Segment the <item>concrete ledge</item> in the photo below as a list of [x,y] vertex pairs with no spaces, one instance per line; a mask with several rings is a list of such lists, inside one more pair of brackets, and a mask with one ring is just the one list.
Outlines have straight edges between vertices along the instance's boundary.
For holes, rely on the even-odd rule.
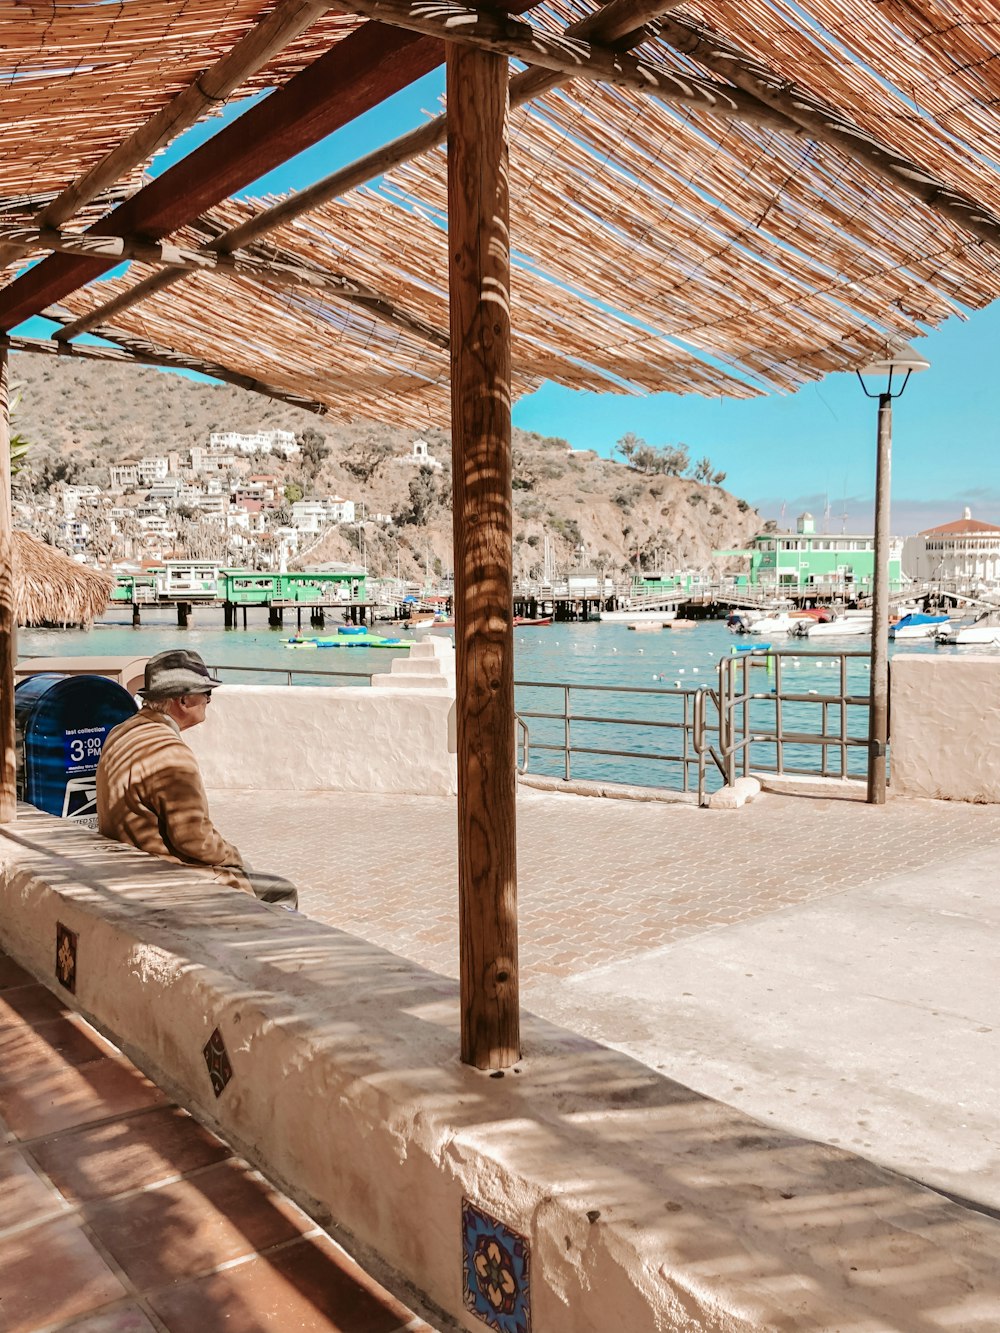
[[[526,1015],[523,1064],[503,1078],[491,1078],[459,1064],[457,985],[341,932],[217,888],[212,882],[32,811],[0,831],[0,937],[9,952],[117,1041],[131,1058],[243,1151],[321,1220],[332,1218],[351,1235],[362,1258],[373,1253],[470,1332],[485,1327],[465,1310],[461,1235],[463,1197],[522,1237],[530,1253],[531,1326],[537,1333],[804,1332],[995,1333],[1000,1297],[1000,1226],[845,1152],[800,1140],[700,1096],[616,1052]],[[57,921],[77,935],[76,997],[60,989],[54,978]],[[225,1044],[234,1076],[216,1099],[202,1050],[216,1028]]]
[[526,773],[519,773],[518,785],[543,791],[592,797],[677,804],[697,804],[697,793],[687,793],[663,789],[624,784],[604,783],[579,779],[566,780],[551,776]]
[[865,780],[844,779],[800,774],[775,774],[762,772],[755,775],[759,780],[761,789],[766,792],[783,795],[812,797],[826,799],[841,799],[863,801],[867,800],[867,785]]
[[184,734],[198,758],[204,782],[208,789],[273,790],[275,774],[280,774],[283,788],[296,790],[453,795],[457,792],[453,694],[435,682],[434,688],[388,689],[227,685],[215,693],[204,724]]

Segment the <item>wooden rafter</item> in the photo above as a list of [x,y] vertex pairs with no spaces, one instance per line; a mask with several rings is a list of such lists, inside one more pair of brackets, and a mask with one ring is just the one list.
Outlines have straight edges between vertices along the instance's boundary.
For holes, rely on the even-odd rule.
[[[50,340],[0,335],[0,349],[47,356],[64,356],[79,359],[150,366],[160,368],[189,370],[320,415],[327,415],[327,406],[233,370],[220,364],[185,356],[113,329],[101,329],[99,336],[118,345],[107,347],[85,344],[67,344]],[[55,318],[54,311],[46,311],[47,318]]]
[[[82,176],[36,213],[35,224],[42,228],[58,228],[163,147],[196,122],[205,111],[227,99],[246,79],[332,6],[324,0],[283,0],[231,49]],[[28,254],[30,249],[8,240],[0,243],[0,267],[14,262]]]

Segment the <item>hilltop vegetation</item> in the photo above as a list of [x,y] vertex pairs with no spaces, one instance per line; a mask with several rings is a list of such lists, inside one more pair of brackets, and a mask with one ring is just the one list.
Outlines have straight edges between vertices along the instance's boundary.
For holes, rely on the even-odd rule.
[[[210,431],[289,429],[297,434],[303,452],[287,462],[257,457],[254,468],[279,473],[287,499],[337,494],[364,504],[366,516],[393,515],[394,523],[332,529],[308,554],[307,563],[357,559],[362,540],[373,573],[451,569],[451,454],[448,433],[432,428],[420,433],[443,468],[433,471],[393,461],[409,453],[416,433],[373,423],[343,424],[230,387],[203,383],[149,369],[97,363],[58,361],[22,355],[12,358],[13,379],[22,387],[16,428],[32,444],[21,484],[38,490],[60,480],[107,484],[109,463],[206,445]],[[722,488],[725,477],[708,458],[692,463],[684,445],[654,446],[626,432],[618,443],[620,460],[572,450],[566,439],[513,431],[515,575],[528,578],[541,570],[547,539],[560,571],[583,564],[613,573],[636,567],[709,568],[712,550],[742,545],[761,524],[755,509]]]

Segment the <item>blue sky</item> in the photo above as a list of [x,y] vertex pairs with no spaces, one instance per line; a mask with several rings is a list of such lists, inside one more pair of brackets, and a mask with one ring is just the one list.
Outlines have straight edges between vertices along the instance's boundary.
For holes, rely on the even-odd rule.
[[[854,376],[834,375],[795,394],[743,402],[660,395],[642,398],[576,393],[549,384],[514,407],[514,425],[567,439],[572,445],[610,455],[617,440],[631,430],[653,444],[687,443],[694,458],[706,454],[727,474],[726,488],[756,504],[765,516],[790,520],[805,507],[821,518],[829,502],[831,530],[870,525],[874,484],[875,403],[865,398]],[[1000,437],[1000,302],[964,321],[954,318],[916,343],[932,368],[914,378],[894,408],[893,459],[893,530],[905,534],[958,516],[967,504],[976,516],[1000,524],[1000,478],[997,461]],[[426,113],[437,113],[444,71],[436,71],[335,135],[249,186],[245,193],[283,192],[300,188],[418,124]],[[211,120],[189,132],[154,162],[157,173],[216,131],[219,120]],[[244,109],[245,102],[223,112],[227,121]],[[41,332],[41,321],[31,321],[31,332]]]

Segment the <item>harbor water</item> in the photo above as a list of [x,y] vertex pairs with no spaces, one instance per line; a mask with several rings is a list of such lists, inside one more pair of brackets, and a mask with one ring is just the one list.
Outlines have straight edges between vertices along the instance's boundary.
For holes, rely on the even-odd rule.
[[[697,764],[692,742],[693,691],[720,688],[719,662],[757,639],[730,634],[724,621],[704,621],[686,629],[637,632],[620,623],[579,622],[514,628],[516,703],[520,717],[519,743],[530,742],[526,768],[535,773],[566,777],[566,732],[572,747],[568,775],[576,779],[681,789],[697,787]],[[221,609],[196,607],[188,629],[178,629],[174,610],[143,608],[143,626],[132,628],[129,609],[113,610],[90,630],[26,630],[19,632],[19,656],[146,656],[180,644],[195,649],[230,682],[286,684],[309,685],[364,685],[373,673],[389,671],[393,650],[360,647],[306,650],[289,648],[286,641],[297,631],[291,615],[283,629],[268,627],[266,608],[250,608],[247,628],[224,629]],[[808,641],[780,636],[770,642],[780,656],[781,694],[799,696],[781,706],[784,733],[831,733],[845,716],[849,735],[860,740],[867,734],[867,709],[857,704],[845,709],[822,700],[841,693],[841,652],[860,654],[846,658],[847,693],[858,698],[868,695],[868,639],[848,637],[810,648]],[[775,725],[776,669],[765,657],[755,656],[750,678],[755,699],[745,717],[753,732],[771,734]],[[792,743],[784,745],[783,766],[809,772],[822,770],[823,746]],[[890,647],[890,654],[921,652],[956,654],[997,650],[936,647],[931,640],[913,640]],[[754,765],[774,764],[775,746],[756,741],[751,755]],[[860,745],[847,752],[849,774],[860,777],[865,771],[865,751]],[[379,622],[377,633],[413,642],[416,634]],[[303,636],[335,637],[337,625],[329,619],[325,630],[302,629]],[[830,745],[825,759],[835,766],[840,752]],[[710,762],[709,787],[719,786],[719,776]]]

